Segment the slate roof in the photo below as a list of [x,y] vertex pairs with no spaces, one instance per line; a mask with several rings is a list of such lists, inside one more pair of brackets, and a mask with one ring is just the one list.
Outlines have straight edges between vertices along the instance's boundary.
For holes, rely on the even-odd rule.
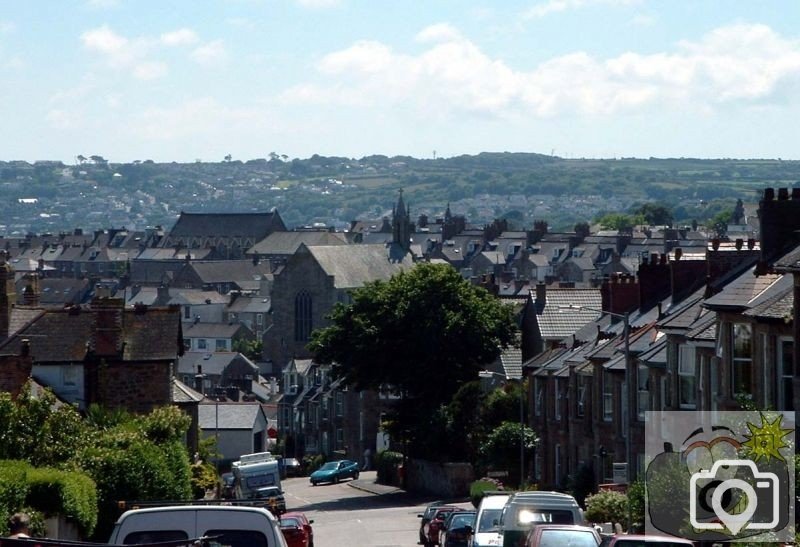
[[[545,298],[546,302],[544,307],[537,319],[541,335],[546,339],[562,339],[576,332],[588,323],[594,321],[600,317],[602,304],[600,291],[596,289],[575,289],[547,288]],[[535,301],[535,293],[532,293],[532,297]],[[574,309],[569,307],[574,305]]]
[[215,291],[211,290],[206,291],[198,289],[174,289],[169,289],[170,297],[169,303],[172,304],[206,305],[211,304],[227,304],[230,298]]
[[716,335],[717,329],[716,314],[709,314],[696,322],[686,334],[686,339],[698,342],[716,342]]
[[221,338],[219,339],[231,338],[241,329],[246,328],[238,323],[231,324],[225,323],[209,323],[199,322],[197,323],[189,323],[184,328],[184,338]]
[[238,313],[267,313],[271,308],[271,300],[269,297],[259,296],[252,296],[242,295],[237,297],[227,308],[227,312]]
[[306,247],[310,253],[326,273],[334,277],[334,284],[336,288],[344,289],[362,287],[367,281],[386,280],[403,270],[408,270],[413,266],[412,257],[408,254],[403,255],[401,260],[394,262],[390,260],[391,249],[383,245],[350,245],[346,246],[318,246]]
[[638,360],[652,367],[665,368],[667,363],[667,349],[666,338],[663,338],[656,343],[649,349],[638,356]]
[[800,270],[800,246],[799,246],[776,261],[775,266],[776,270],[780,272],[790,272]]
[[260,404],[256,402],[244,403],[217,403],[213,401],[206,400],[198,405],[198,423],[201,430],[213,430],[218,429],[223,430],[251,430],[254,426],[258,417],[263,411]]
[[763,319],[783,320],[787,318],[791,319],[793,316],[793,306],[794,302],[793,293],[793,288],[780,288],[777,286],[773,286],[774,290],[768,290],[767,298],[749,310],[743,312],[743,315]]
[[245,357],[239,353],[235,352],[202,352],[194,351],[187,352],[179,358],[177,368],[178,374],[197,374],[199,364],[202,368],[203,373],[216,376],[221,376],[226,368],[236,361],[241,360],[252,365],[256,373],[258,369]]
[[188,267],[192,269],[202,282],[210,284],[230,282],[235,282],[241,280],[251,281],[260,279],[267,276],[271,273],[271,264],[267,261],[263,261],[258,264],[253,264],[252,260],[223,260],[218,261],[193,261],[189,263]]
[[[61,278],[43,278],[39,280],[39,286],[40,290],[39,301],[41,305],[60,305],[70,303],[80,303],[81,297],[89,292],[89,279]],[[18,298],[21,297],[25,283],[18,284]]]
[[[47,310],[0,346],[0,354],[19,354],[22,339],[29,339],[31,355],[36,362],[58,362],[83,361],[88,349],[92,347],[96,311],[82,309],[77,311],[73,309]],[[181,339],[181,327],[178,311],[167,308],[149,308],[145,311],[125,310],[122,323],[121,341],[123,348],[123,359],[128,361],[168,360],[176,358],[182,350]]]
[[758,303],[758,297],[774,284],[784,284],[791,287],[791,276],[787,276],[782,280],[783,276],[779,274],[767,274],[759,276],[754,275],[755,265],[740,275],[723,288],[721,292],[705,300],[704,305],[713,310],[736,309],[749,309]]
[[171,402],[177,404],[198,403],[204,399],[203,395],[185,384],[173,376],[172,383],[172,389]]
[[253,236],[259,240],[265,238],[269,233],[276,231],[287,230],[276,210],[271,212],[249,213],[193,213],[181,212],[178,219],[168,234],[167,238],[220,236],[233,237],[248,237]]
[[503,368],[505,376],[510,379],[520,379],[522,376],[522,356],[521,349],[517,347],[508,347],[501,353],[500,358]]
[[273,232],[246,251],[246,254],[271,255],[293,255],[302,243],[308,246],[317,245],[345,245],[349,244],[344,234],[339,232],[315,231],[294,231],[290,232]]

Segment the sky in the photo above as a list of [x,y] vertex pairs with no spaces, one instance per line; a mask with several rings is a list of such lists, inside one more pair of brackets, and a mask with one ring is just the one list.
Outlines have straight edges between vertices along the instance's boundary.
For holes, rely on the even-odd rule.
[[800,159],[800,2],[793,0],[251,0],[0,0],[0,160],[59,160],[74,164],[76,156],[100,155],[113,162],[144,160],[184,162],[268,158],[271,153],[306,159],[314,154],[358,158],[374,154],[447,157],[484,152],[535,152],[569,158],[670,157]]

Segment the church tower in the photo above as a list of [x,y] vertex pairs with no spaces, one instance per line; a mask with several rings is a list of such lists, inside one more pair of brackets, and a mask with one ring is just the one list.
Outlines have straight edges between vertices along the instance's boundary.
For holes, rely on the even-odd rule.
[[410,251],[411,239],[411,231],[410,208],[405,205],[403,198],[403,190],[400,188],[397,204],[393,207],[392,222],[392,231],[393,235],[392,242],[401,246],[406,251]]

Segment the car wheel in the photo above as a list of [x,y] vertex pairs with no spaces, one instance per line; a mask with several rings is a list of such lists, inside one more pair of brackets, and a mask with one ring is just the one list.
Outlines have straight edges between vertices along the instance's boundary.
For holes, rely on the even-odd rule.
[[356,480],[359,478],[359,473],[360,472],[356,471],[353,476],[353,479]]
[[335,483],[339,483],[339,477],[337,474],[335,477],[334,475],[333,482]]
[[318,483],[315,481],[311,481],[312,486],[317,486]]

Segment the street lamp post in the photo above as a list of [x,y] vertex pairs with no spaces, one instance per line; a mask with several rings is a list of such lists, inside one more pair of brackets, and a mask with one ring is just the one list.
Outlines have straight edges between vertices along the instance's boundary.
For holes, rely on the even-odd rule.
[[569,305],[567,306],[559,306],[559,308],[567,309],[593,311],[603,314],[622,319],[623,323],[624,354],[625,366],[625,378],[627,401],[627,409],[625,409],[627,417],[627,430],[625,433],[625,454],[627,465],[626,476],[629,487],[631,485],[634,477],[633,468],[634,466],[632,448],[632,438],[633,425],[638,417],[638,405],[636,399],[637,391],[635,381],[635,377],[630,351],[630,334],[629,311],[621,314],[579,305]]
[[512,378],[506,375],[491,371],[486,370],[478,372],[481,378],[490,378],[493,376],[497,376],[503,378],[508,381],[513,381],[515,380],[519,382],[520,391],[519,402],[520,444],[520,490],[524,489],[525,479],[524,453],[525,437],[524,401],[525,396],[522,378]]

